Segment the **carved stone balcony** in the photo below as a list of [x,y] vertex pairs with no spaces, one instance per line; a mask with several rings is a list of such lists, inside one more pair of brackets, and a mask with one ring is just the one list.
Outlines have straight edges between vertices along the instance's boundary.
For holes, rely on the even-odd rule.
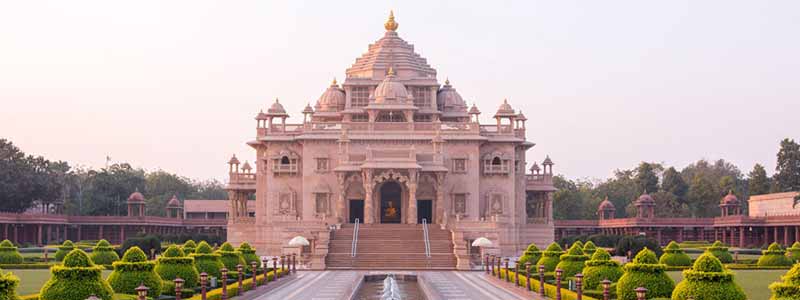
[[531,191],[552,192],[556,190],[553,184],[552,174],[545,174],[526,174],[526,190]]
[[234,173],[229,173],[229,182],[226,189],[231,190],[248,190],[255,191],[256,185],[256,173],[238,173],[232,172]]

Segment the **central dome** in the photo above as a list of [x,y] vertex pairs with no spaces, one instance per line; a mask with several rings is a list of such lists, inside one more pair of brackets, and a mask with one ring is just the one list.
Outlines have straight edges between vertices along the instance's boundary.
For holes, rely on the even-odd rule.
[[387,75],[384,79],[375,89],[373,93],[374,103],[378,104],[385,103],[403,103],[412,98],[403,84],[396,80],[396,77],[392,68],[390,67]]

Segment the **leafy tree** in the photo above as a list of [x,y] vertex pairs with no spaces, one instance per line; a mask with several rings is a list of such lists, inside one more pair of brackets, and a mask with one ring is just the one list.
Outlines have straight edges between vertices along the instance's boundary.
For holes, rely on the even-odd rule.
[[658,174],[657,176],[656,171],[664,168],[659,164],[649,163],[645,162],[641,162],[636,170],[636,174],[634,178],[637,186],[641,192],[646,192],[650,193],[658,190],[659,183]]
[[189,179],[160,170],[145,175],[145,193],[147,196],[146,202],[148,215],[161,216],[166,216],[166,204],[173,195],[184,196],[193,192],[194,188]]
[[750,195],[758,195],[765,194],[769,193],[770,187],[770,181],[763,166],[759,164],[755,164],[752,171],[748,175],[748,189]]
[[774,176],[777,186],[780,191],[800,191],[800,144],[796,143],[793,139],[787,139],[781,140],[780,149],[777,155],[776,173]]
[[720,197],[721,197],[732,191],[735,192],[736,190],[736,184],[734,178],[728,175],[726,175],[721,178],[719,182],[720,193]]
[[681,176],[681,174],[673,167],[668,167],[663,173],[662,185],[662,189],[676,196],[681,202],[685,201],[686,194],[688,191],[688,186]]
[[650,194],[656,204],[655,211],[656,217],[688,217],[692,215],[687,204],[681,202],[677,196],[664,190]]
[[590,182],[580,181],[576,182],[563,178],[563,176],[554,176],[554,186],[558,189],[553,195],[553,214],[555,219],[587,219],[596,218],[593,204],[592,195],[592,185]]
[[[633,171],[629,170],[616,170],[614,178],[612,178],[598,184],[594,190],[594,195],[595,199],[602,199],[607,196],[617,209],[616,216],[622,218],[631,215],[624,209],[641,194],[642,191],[638,188],[633,178]],[[597,207],[596,203],[591,209],[596,211]]]
[[141,169],[135,169],[125,162],[121,164],[114,164],[99,171],[92,170],[88,172],[89,177],[86,184],[83,189],[83,199],[84,212],[90,215],[127,215],[126,202],[130,194],[137,190],[144,191],[145,183],[145,172]]
[[42,204],[43,210],[49,210],[53,203],[62,199],[63,179],[70,170],[69,165],[64,162],[52,162],[41,157],[35,157],[31,155],[27,155],[9,141],[5,139],[0,139],[0,211],[13,212],[19,213],[24,211],[38,203]]
[[687,196],[689,201],[689,207],[694,217],[708,217],[716,215],[718,211],[716,207],[718,200],[718,193],[709,178],[700,174],[696,174],[692,180]]

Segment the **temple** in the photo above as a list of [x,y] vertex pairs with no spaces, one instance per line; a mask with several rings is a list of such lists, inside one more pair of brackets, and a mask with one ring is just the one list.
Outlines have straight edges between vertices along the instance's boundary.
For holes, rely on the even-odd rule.
[[[411,242],[417,231],[422,238],[423,226],[430,224],[430,249],[442,244],[440,268],[468,268],[473,253],[469,243],[480,236],[492,240],[494,253],[509,256],[519,254],[531,241],[546,245],[553,240],[551,202],[553,162],[547,157],[540,164],[533,162],[528,174],[526,153],[536,145],[526,139],[526,117],[504,99],[493,115],[493,124],[480,124],[481,111],[473,104],[470,108],[448,79],[439,84],[436,70],[397,34],[398,24],[390,14],[384,34],[348,69],[343,83],[333,80],[315,103],[302,109],[303,123],[287,124],[289,116],[279,99],[255,116],[256,138],[248,143],[255,151],[256,161],[252,165],[233,156],[229,162],[229,198],[231,202],[227,228],[228,240],[235,244],[249,241],[263,254],[302,252],[314,269],[338,266],[336,255],[351,251],[353,223],[363,224],[359,252],[388,251],[377,245],[371,250],[367,239],[408,235]],[[312,244],[304,249],[286,244],[294,236],[305,236]],[[246,212],[248,199],[255,197],[255,215]]]

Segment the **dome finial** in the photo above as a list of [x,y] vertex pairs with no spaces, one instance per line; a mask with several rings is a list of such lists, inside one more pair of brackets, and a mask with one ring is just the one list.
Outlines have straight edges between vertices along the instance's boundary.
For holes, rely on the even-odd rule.
[[385,29],[388,31],[392,31],[392,32],[396,31],[399,25],[394,19],[393,10],[390,10],[390,14],[388,19],[384,25]]
[[449,78],[446,78],[445,83],[445,85],[450,85],[450,83]]
[[390,66],[387,72],[387,75],[395,75],[395,73],[392,66]]
[[335,77],[334,76],[332,83],[332,85],[337,85],[337,81]]

